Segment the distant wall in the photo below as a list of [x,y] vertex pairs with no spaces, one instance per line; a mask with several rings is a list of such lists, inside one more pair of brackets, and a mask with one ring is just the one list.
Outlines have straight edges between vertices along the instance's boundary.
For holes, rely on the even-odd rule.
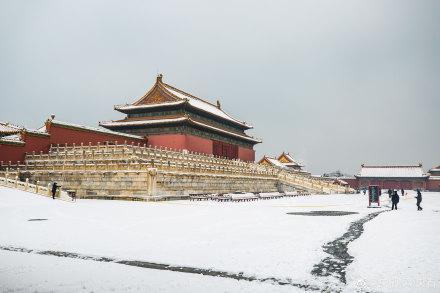
[[142,145],[148,142],[144,139],[137,139],[121,135],[99,132],[83,128],[75,127],[71,127],[49,122],[46,122],[46,131],[48,135],[31,132],[25,130],[20,133],[21,138],[21,142],[15,142],[0,140],[0,159],[4,164],[8,164],[10,160],[12,164],[24,161],[25,154],[34,152],[38,153],[43,152],[47,153],[51,144],[55,145],[58,144],[62,145],[66,144],[70,145],[74,144],[79,145],[82,143],[85,145],[91,144],[96,145],[97,143],[114,142],[116,141],[122,145],[125,141],[129,144],[134,143],[136,146],[138,143]]
[[440,179],[429,179],[427,183],[427,189],[431,191],[440,191]]
[[73,127],[52,123],[49,120],[46,124],[46,130],[50,135],[50,144],[64,144],[66,143],[70,145],[74,143],[78,145],[82,143],[86,145],[90,143],[94,145],[98,143],[105,143],[106,141],[113,142],[117,141],[117,142],[122,144],[125,141],[130,144],[133,142],[135,144],[139,143],[143,144],[147,142],[143,139],[139,139],[133,138],[101,132],[91,131],[93,130],[84,129]]
[[359,187],[359,183],[357,178],[343,178],[342,180],[348,183],[349,186],[354,189],[358,189]]
[[33,152],[31,151],[39,152],[43,151],[44,152],[48,152],[50,145],[50,137],[49,135],[45,135],[37,134],[29,132],[24,132],[22,135],[22,139],[25,143],[24,148],[24,152]]
[[15,165],[18,162],[23,162],[25,157],[26,152],[33,152],[31,151],[40,152],[47,152],[49,148],[50,144],[50,137],[47,135],[43,135],[24,131],[18,134],[21,138],[22,142],[14,142],[0,141],[0,161],[3,161],[3,164],[7,164],[10,162]]
[[24,144],[14,143],[8,143],[0,141],[0,161],[3,161],[3,164],[8,164],[10,160],[14,165],[17,161],[23,161],[25,152],[24,149]]
[[427,180],[424,178],[415,178],[411,179],[403,178],[399,179],[389,178],[362,178],[358,180],[359,184],[359,188],[364,188],[370,185],[376,185],[383,189],[396,189],[413,190],[418,188],[422,189],[426,189],[428,188],[427,184]]

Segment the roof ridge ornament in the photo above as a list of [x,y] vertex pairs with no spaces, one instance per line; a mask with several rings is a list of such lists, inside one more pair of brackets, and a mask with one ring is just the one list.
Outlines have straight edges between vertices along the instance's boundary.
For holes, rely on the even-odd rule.
[[162,83],[163,74],[161,72],[159,75],[158,73],[156,80],[158,83]]

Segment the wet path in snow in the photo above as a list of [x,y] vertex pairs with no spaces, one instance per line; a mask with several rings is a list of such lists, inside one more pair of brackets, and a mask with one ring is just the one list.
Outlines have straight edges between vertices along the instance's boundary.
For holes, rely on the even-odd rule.
[[246,274],[242,272],[236,273],[231,272],[207,269],[184,266],[179,266],[160,263],[142,261],[140,260],[121,260],[107,257],[93,256],[69,252],[46,250],[34,250],[25,248],[8,246],[0,246],[0,250],[26,253],[44,255],[77,259],[118,264],[144,268],[149,269],[169,271],[194,274],[207,276],[227,278],[231,279],[247,281],[265,282],[275,284],[273,285],[291,286],[307,290],[316,291],[320,291],[323,289],[313,285],[296,283],[289,279],[283,279],[272,277],[258,277]]
[[363,225],[385,211],[372,213],[358,220],[351,223],[347,231],[340,237],[324,245],[323,248],[326,253],[330,254],[330,256],[323,259],[319,263],[314,266],[311,272],[313,275],[322,277],[325,276],[333,276],[340,280],[344,285],[346,282],[346,269],[348,265],[352,263],[354,258],[348,252],[348,244],[361,236],[364,230]]

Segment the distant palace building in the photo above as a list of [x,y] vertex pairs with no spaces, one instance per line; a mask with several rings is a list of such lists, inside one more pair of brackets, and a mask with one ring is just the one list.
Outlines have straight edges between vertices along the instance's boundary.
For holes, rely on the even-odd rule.
[[295,171],[303,171],[303,167],[304,167],[300,162],[295,159],[288,153],[283,152],[278,158],[272,158],[267,156],[263,156],[263,157],[258,163],[262,165],[265,165],[277,167],[284,169]]
[[167,84],[162,81],[161,73],[152,88],[143,96],[132,104],[118,105],[113,108],[118,111],[127,115],[123,120],[100,122],[100,126],[115,131],[137,135],[146,136],[149,145],[167,147],[175,149],[186,150],[234,159],[240,159],[246,161],[255,161],[254,145],[262,141],[246,134],[245,131],[253,127],[246,123],[234,118],[223,111],[219,101],[214,104]]
[[438,166],[433,168],[429,170],[430,178],[429,176],[428,187],[429,190],[433,190],[440,191],[440,165]]
[[427,189],[427,179],[430,177],[423,171],[422,164],[402,166],[369,166],[362,163],[359,175],[354,175],[358,180],[359,187],[363,188],[372,185],[377,185],[383,189],[418,189],[416,188]]
[[370,165],[362,164],[360,172],[354,176],[344,175],[340,171],[324,174],[323,173],[322,178],[327,179],[341,185],[348,185],[352,188],[357,189],[362,189],[366,188],[370,185],[376,185],[383,189],[397,189],[412,190],[419,189],[433,191],[440,191],[440,166],[430,169],[428,173],[424,172],[422,164],[408,165]]

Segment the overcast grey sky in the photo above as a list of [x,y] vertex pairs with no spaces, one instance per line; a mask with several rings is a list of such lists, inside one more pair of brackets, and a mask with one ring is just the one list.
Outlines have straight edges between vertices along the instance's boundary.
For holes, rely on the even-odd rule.
[[231,1],[4,1],[0,2],[0,121],[9,121],[29,127],[39,127],[52,112],[61,120],[96,126],[98,121],[121,118],[112,105],[133,101],[150,88],[159,72],[164,73],[164,81],[212,101],[220,97],[224,109],[231,114],[254,125],[250,134],[263,139],[264,143],[257,146],[257,156],[278,154],[284,150],[303,160],[313,174],[340,169],[345,172],[357,173],[361,163],[394,164],[424,163],[425,170],[440,163],[440,1],[371,0]]

